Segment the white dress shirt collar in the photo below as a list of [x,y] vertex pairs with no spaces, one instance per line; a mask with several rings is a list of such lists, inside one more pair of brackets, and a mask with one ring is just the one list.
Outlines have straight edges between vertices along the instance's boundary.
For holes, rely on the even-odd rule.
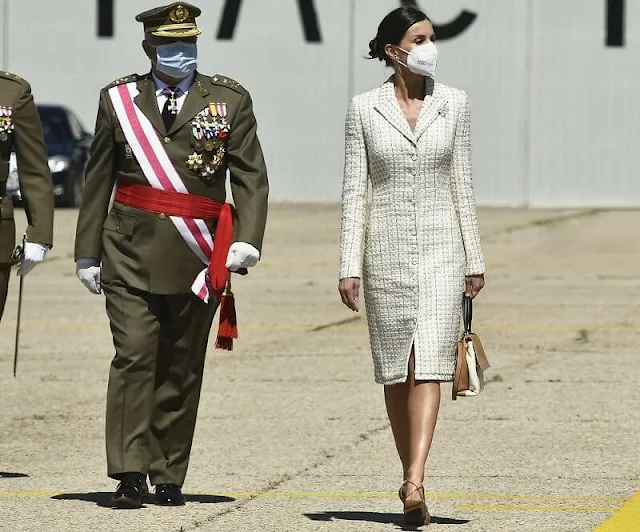
[[[195,78],[195,73],[193,73],[180,81],[176,87],[181,89],[184,94],[186,94],[192,85]],[[166,88],[171,86],[165,82],[161,80],[152,71],[152,76],[156,89],[156,96],[161,96],[162,91]]]

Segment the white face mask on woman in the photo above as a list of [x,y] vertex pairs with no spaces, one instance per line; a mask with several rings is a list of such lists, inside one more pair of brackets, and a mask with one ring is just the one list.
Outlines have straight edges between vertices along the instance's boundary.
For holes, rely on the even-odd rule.
[[402,61],[396,60],[402,65],[407,67],[412,72],[424,76],[434,78],[437,65],[438,53],[435,44],[430,41],[430,42],[416,46],[410,52],[398,47],[396,47],[407,54],[407,64],[400,62]]

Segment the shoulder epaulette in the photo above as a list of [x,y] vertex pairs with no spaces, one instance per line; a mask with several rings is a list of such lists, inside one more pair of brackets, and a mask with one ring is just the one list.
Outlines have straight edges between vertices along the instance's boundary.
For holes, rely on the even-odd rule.
[[226,76],[216,75],[211,78],[212,83],[217,85],[226,87],[235,91],[241,94],[245,94],[247,92],[245,88],[236,81]]
[[140,78],[138,74],[133,74],[131,75],[119,78],[110,83],[106,88],[110,88],[119,85],[136,81]]
[[0,71],[0,77],[16,82],[20,84],[26,84],[27,82],[26,80],[16,74],[10,72],[4,71]]

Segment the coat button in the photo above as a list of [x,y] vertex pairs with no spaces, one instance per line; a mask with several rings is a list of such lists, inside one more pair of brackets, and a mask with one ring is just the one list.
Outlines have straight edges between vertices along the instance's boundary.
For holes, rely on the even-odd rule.
[[162,220],[166,219],[166,215],[164,213],[160,213],[158,216],[158,219]]
[[168,144],[172,142],[172,139],[169,137],[165,137],[164,140],[165,144]]

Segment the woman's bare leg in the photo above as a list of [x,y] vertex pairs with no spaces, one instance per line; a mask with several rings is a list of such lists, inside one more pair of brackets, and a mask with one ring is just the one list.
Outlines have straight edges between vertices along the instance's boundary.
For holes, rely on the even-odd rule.
[[410,448],[408,410],[409,384],[406,382],[384,387],[386,407],[392,430],[398,454],[402,464],[403,472],[403,480],[407,479],[407,474],[410,462]]
[[[413,355],[410,359],[409,375],[408,412],[409,434],[409,465],[407,471],[407,480],[418,486],[423,485],[425,465],[431,446],[435,429],[440,402],[440,383],[432,381],[415,381],[414,359]],[[413,486],[408,486],[408,493],[412,490]]]
[[[385,386],[385,402],[396,446],[403,468],[403,478],[419,486],[423,484],[425,463],[430,449],[436,424],[440,401],[440,386],[438,382],[415,381],[415,363],[413,350],[409,362],[409,376],[407,382],[395,385]],[[406,493],[413,491],[414,487],[408,485]]]

